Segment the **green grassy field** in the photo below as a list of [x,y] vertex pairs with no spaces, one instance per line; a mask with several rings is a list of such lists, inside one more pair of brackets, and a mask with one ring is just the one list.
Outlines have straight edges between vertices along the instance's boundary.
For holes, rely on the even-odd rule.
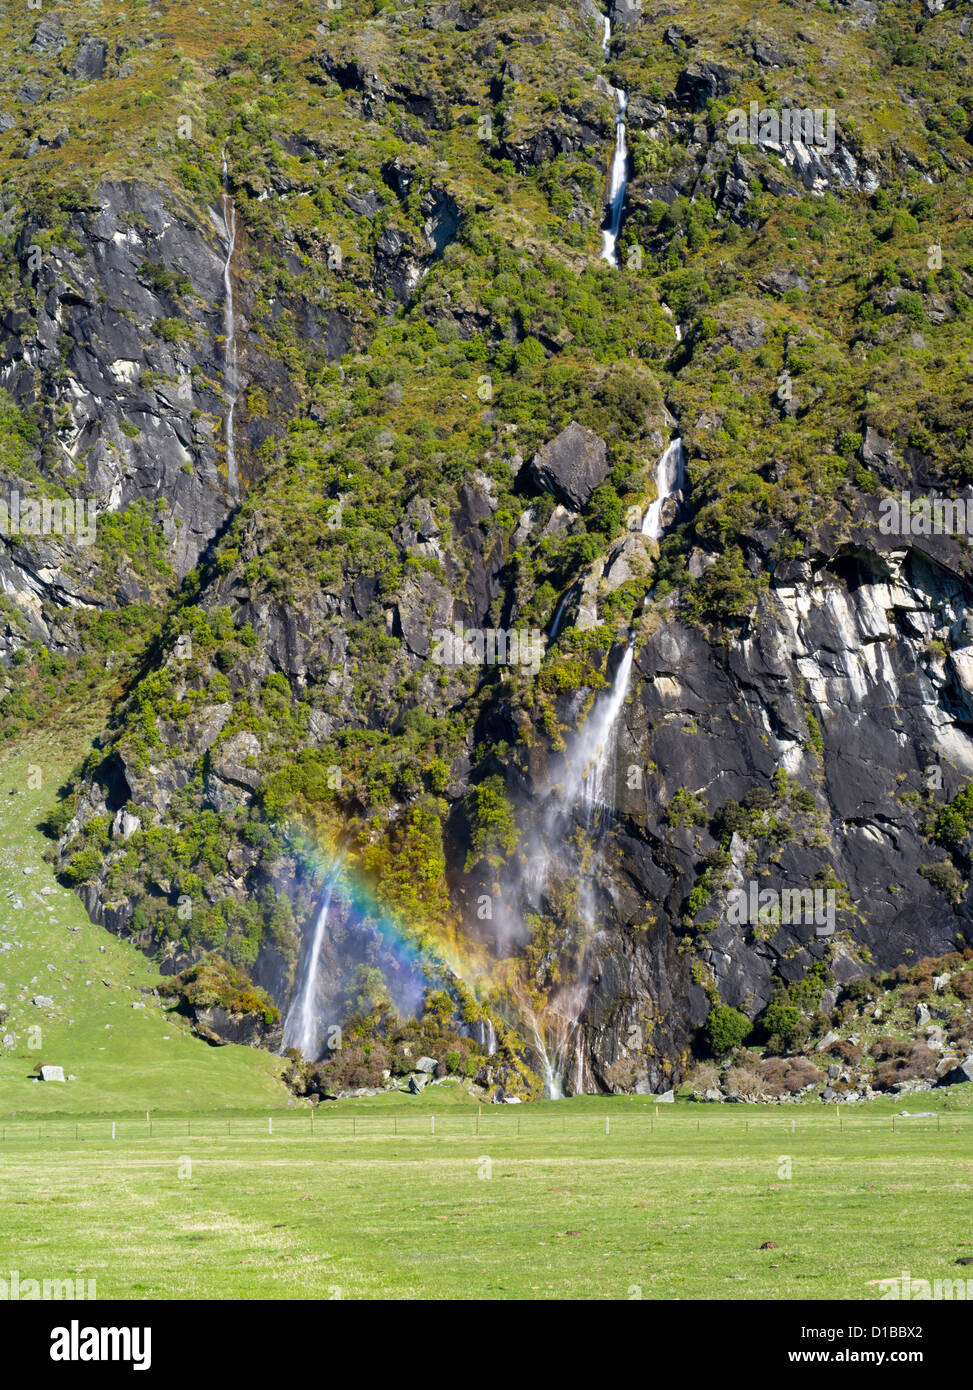
[[[193,1037],[186,1021],[139,991],[158,983],[159,973],[132,944],[91,923],[77,895],[58,883],[43,856],[50,843],[37,827],[55,800],[56,789],[85,748],[85,726],[64,722],[57,735],[41,734],[0,758],[0,1001],[8,1010],[0,1035],[15,1038],[13,1047],[0,1046],[0,1116],[109,1113],[117,1116],[143,1113],[147,1110],[234,1109],[287,1106],[289,1095],[278,1079],[280,1059],[243,1047],[212,1048]],[[61,1085],[40,1083],[30,1079],[38,1062],[59,1065],[77,1080]],[[52,999],[51,1007],[31,1003],[35,997]]]
[[[79,731],[73,741],[43,735],[0,760],[0,999],[9,1011],[0,1031],[16,1041],[0,1050],[0,1278],[96,1279],[99,1298],[754,1298],[879,1298],[875,1281],[909,1270],[915,1278],[954,1278],[958,1256],[973,1255],[968,1213],[973,1164],[973,1087],[878,1102],[837,1113],[821,1106],[657,1105],[648,1097],[587,1098],[521,1107],[477,1107],[461,1085],[435,1085],[418,1097],[397,1094],[328,1104],[314,1114],[279,1083],[279,1059],[241,1047],[210,1048],[192,1036],[184,1021],[138,991],[158,977],[137,949],[89,922],[77,897],[57,884],[42,857],[46,843],[37,826],[85,739]],[[31,1079],[37,1062],[57,1063],[78,1080],[61,1085]],[[892,1118],[904,1109],[936,1112],[929,1118]]]
[[822,1107],[653,1106],[641,1098],[587,1099],[524,1108],[476,1107],[438,1086],[433,1094],[342,1103],[316,1114],[312,1136],[310,1113],[263,1117],[197,1117],[190,1121],[120,1122],[113,1142],[106,1120],[54,1123],[9,1125],[0,1147],[0,1274],[16,1268],[22,1278],[96,1278],[98,1297],[290,1298],[879,1299],[875,1281],[900,1275],[949,1280],[965,1273],[954,1261],[973,1252],[969,1222],[973,1113],[951,1096],[912,1108],[939,1111],[937,1118],[890,1121],[891,1106],[861,1110],[839,1122]]

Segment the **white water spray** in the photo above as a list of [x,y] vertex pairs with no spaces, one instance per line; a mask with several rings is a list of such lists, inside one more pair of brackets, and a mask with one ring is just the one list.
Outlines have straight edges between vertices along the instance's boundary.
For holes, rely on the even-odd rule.
[[322,948],[327,935],[329,914],[334,890],[340,870],[340,864],[329,873],[315,922],[311,945],[303,960],[299,987],[285,1019],[283,1038],[284,1049],[297,1048],[306,1060],[317,1060],[321,1050],[323,1022],[320,1018],[318,1003],[318,985]]
[[612,799],[617,741],[617,722],[627,696],[634,657],[634,636],[629,642],[615,675],[610,690],[598,697],[589,717],[577,735],[569,757],[569,772],[565,782],[562,797],[568,808],[578,805],[582,808],[586,824],[590,826],[596,809],[610,805]]
[[237,359],[234,296],[231,271],[236,239],[236,220],[235,203],[229,191],[228,166],[225,145],[222,152],[222,211],[227,234],[227,244],[223,275],[224,289],[223,323],[224,341],[224,379],[228,401],[228,411],[226,423],[227,474],[230,492],[235,497],[238,493],[238,477],[235,450],[234,415],[237,398]]
[[[627,179],[628,148],[625,117],[628,103],[628,93],[619,88],[612,88],[617,106],[615,147],[610,172],[608,202],[608,228],[603,230],[602,258],[617,268],[617,242],[620,230]],[[608,56],[611,37],[611,20],[606,16],[604,20],[603,51]]]
[[669,499],[683,492],[685,479],[685,451],[680,437],[675,436],[658,460],[656,467],[656,498],[650,504],[644,516],[641,530],[643,534],[657,541],[661,539],[664,529],[664,509]]

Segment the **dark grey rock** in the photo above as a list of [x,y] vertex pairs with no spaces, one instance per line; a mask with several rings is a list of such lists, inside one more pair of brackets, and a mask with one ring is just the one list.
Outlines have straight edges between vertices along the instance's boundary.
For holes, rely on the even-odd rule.
[[610,471],[605,443],[598,435],[572,421],[556,438],[540,449],[531,464],[532,476],[537,483],[554,493],[558,500],[575,511],[580,511],[587,505],[594,490],[606,480]]
[[725,96],[732,91],[738,76],[722,64],[701,59],[690,64],[678,75],[675,90],[677,100],[695,111],[702,110],[711,98]]
[[104,76],[108,52],[107,45],[102,39],[86,38],[81,44],[71,66],[70,73],[75,80],[95,80]]

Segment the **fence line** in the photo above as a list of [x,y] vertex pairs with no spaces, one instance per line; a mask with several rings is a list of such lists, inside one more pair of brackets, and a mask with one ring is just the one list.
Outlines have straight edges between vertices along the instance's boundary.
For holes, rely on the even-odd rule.
[[970,1133],[973,1128],[973,1111],[920,1114],[857,1115],[836,1111],[754,1116],[721,1112],[701,1116],[654,1106],[654,1113],[606,1113],[593,1110],[558,1115],[487,1106],[472,1113],[366,1114],[329,1113],[325,1107],[297,1114],[162,1116],[147,1114],[145,1119],[11,1120],[0,1123],[0,1142],[72,1140],[80,1143],[89,1140],[120,1141],[185,1139],[190,1140],[335,1140],[496,1138],[511,1139],[599,1138],[607,1143],[620,1139],[694,1135],[704,1139],[708,1129],[715,1138],[819,1137],[830,1133],[835,1136],[881,1130],[900,1137],[913,1131],[928,1134]]

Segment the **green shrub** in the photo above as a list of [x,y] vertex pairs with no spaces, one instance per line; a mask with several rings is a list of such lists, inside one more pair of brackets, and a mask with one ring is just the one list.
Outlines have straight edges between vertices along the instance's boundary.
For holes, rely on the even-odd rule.
[[712,1008],[704,1026],[706,1037],[715,1055],[723,1056],[742,1044],[749,1035],[752,1028],[751,1022],[743,1013],[724,1004],[717,1004]]

